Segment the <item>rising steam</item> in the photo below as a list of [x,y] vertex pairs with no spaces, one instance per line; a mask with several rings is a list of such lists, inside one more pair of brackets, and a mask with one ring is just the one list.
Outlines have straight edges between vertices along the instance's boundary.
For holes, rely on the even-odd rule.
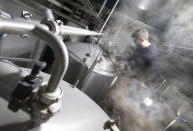
[[[172,0],[168,2],[161,0],[160,2],[153,0],[150,6],[146,3],[139,0],[123,0],[121,4],[122,5],[118,10],[121,15],[116,12],[110,23],[104,38],[103,41],[105,44],[109,44],[109,48],[117,55],[129,55],[125,52],[132,52],[128,46],[129,41],[131,41],[130,36],[133,31],[138,28],[147,28],[153,36],[150,42],[158,45],[162,43],[164,48],[160,48],[162,55],[162,60],[163,74],[167,81],[167,84],[159,95],[156,94],[156,88],[140,88],[140,81],[136,80],[132,80],[126,76],[121,77],[116,89],[114,89],[110,92],[108,97],[113,104],[113,109],[120,111],[122,131],[163,131],[166,126],[173,120],[177,119],[179,115],[192,122],[183,122],[179,121],[166,131],[178,131],[179,127],[183,127],[183,130],[188,131],[193,131],[193,104],[191,98],[192,98],[193,90],[192,85],[193,63],[191,59],[193,58],[192,52],[193,48],[192,41],[193,43],[193,2],[189,0],[182,0],[176,1]],[[143,16],[143,12],[147,13],[143,19],[146,23],[163,30],[161,32],[138,21]],[[160,15],[159,17],[155,15]]]

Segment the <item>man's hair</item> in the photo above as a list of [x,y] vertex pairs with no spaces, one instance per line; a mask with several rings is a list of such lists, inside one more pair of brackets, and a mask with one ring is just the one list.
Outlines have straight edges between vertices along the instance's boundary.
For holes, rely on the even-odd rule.
[[133,38],[138,38],[144,40],[148,40],[149,36],[149,34],[147,30],[145,29],[138,29],[130,36]]

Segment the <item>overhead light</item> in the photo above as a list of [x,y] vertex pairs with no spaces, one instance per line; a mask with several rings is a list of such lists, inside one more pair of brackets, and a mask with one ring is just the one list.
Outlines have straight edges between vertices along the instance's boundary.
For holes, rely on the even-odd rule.
[[148,6],[149,6],[149,2],[151,1],[148,0],[143,0],[143,2],[142,0],[138,6],[139,9],[143,10],[147,10]]
[[153,103],[152,99],[151,99],[148,97],[144,99],[143,103],[147,106],[151,106]]
[[146,10],[146,8],[144,4],[140,4],[139,7],[139,9],[144,10]]

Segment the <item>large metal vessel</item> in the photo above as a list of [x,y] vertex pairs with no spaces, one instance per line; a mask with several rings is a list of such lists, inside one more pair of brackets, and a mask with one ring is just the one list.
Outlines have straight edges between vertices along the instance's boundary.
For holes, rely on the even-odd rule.
[[102,51],[98,45],[94,45],[90,43],[72,43],[67,45],[67,46],[69,53],[70,58],[69,67],[65,76],[64,79],[65,80],[70,83],[77,86],[79,88],[92,98],[94,100],[98,102],[101,98],[102,99],[105,93],[108,89],[112,87],[112,85],[116,79],[115,65],[113,63],[109,58],[101,53]]
[[[30,118],[28,114],[21,110],[17,113],[10,111],[7,107],[7,103],[4,99],[0,98],[0,107],[1,105],[0,114],[1,114],[0,121],[0,131],[29,131],[27,130],[34,131],[90,131],[106,131],[104,127],[104,123],[110,119],[97,104],[93,101],[87,96],[78,89],[73,87],[65,81],[61,81],[59,86],[62,88],[63,92],[62,105],[61,110],[52,117],[45,123],[40,126],[35,128],[31,127],[30,123]],[[1,94],[4,94],[4,98],[8,99],[10,94],[9,92],[13,91],[19,81],[31,71],[28,69],[20,68],[7,61],[0,61],[0,79],[1,89],[0,87]],[[50,77],[48,74],[42,73],[39,75],[43,76],[44,81],[48,81]],[[9,90],[4,89],[10,89]]]
[[[32,21],[12,20],[2,19],[4,20],[0,20],[0,33],[23,34],[31,34],[45,41],[48,46],[53,50],[57,67],[54,67],[54,71],[50,75],[40,72],[45,65],[45,63],[39,61],[20,58],[0,57],[0,98],[1,96],[0,102],[1,108],[0,112],[1,116],[0,121],[0,130],[15,131],[15,130],[22,131],[56,131],[54,130],[63,131],[65,130],[70,131],[91,131],[89,130],[97,131],[112,130],[111,121],[109,126],[105,123],[110,119],[96,103],[78,89],[63,81],[62,80],[67,69],[68,65],[68,52],[65,45],[62,40],[63,35],[68,35],[72,34],[81,35],[98,35],[98,33],[85,31],[86,30],[74,28],[56,23],[53,19],[47,19],[40,24]],[[22,69],[5,60],[22,61],[32,63],[34,64],[32,71],[26,69]],[[48,18],[54,14],[49,12],[47,15]],[[44,11],[50,11],[49,9],[45,9]],[[45,83],[42,83],[42,78]],[[10,102],[4,101],[4,99]],[[117,130],[116,126],[114,130]]]

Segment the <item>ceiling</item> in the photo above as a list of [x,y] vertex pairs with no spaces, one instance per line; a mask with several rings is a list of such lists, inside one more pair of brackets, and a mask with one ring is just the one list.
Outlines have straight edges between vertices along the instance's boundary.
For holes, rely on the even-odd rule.
[[[58,15],[59,16],[72,21],[77,24],[81,26],[88,25],[90,29],[96,29],[101,27],[105,21],[117,0],[33,0],[46,6],[49,8],[53,9],[54,13]],[[116,6],[116,11],[118,11],[129,16],[142,22],[159,30],[163,32],[166,30],[168,24],[177,13],[178,13],[176,7],[178,5],[182,5],[187,4],[187,3],[192,0],[177,0],[179,1],[173,0],[120,0],[117,7]],[[104,9],[103,7],[102,9],[103,5],[104,3]]]

